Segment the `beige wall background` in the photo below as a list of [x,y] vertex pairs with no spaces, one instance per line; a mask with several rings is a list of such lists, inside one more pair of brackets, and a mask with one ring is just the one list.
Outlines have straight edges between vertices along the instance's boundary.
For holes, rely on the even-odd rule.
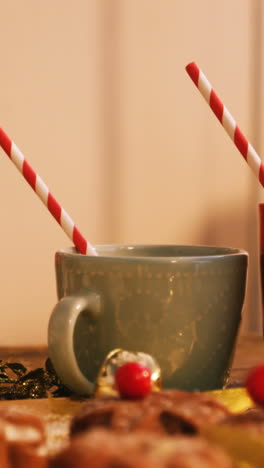
[[[185,73],[186,63],[196,60],[259,153],[264,152],[261,130],[264,104],[263,83],[263,3],[259,0],[135,0],[13,0],[0,0],[1,12],[0,43],[1,47],[0,101],[1,125],[14,140],[86,237],[93,243],[112,242],[188,243],[227,245],[246,249],[251,256],[242,330],[260,332],[261,318],[259,292],[257,203],[264,200],[260,185]],[[69,245],[68,239],[2,151],[0,156],[1,282],[1,344],[45,344],[48,317],[56,300],[54,257],[55,250]]]

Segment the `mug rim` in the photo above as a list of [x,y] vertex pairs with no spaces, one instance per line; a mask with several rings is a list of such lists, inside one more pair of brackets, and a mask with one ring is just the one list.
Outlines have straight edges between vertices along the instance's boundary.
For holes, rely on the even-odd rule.
[[[55,253],[65,257],[84,258],[88,258],[99,261],[103,259],[114,260],[124,260],[135,261],[143,260],[173,262],[174,259],[184,261],[227,258],[242,256],[244,257],[248,257],[248,252],[244,249],[232,247],[210,245],[190,244],[142,244],[126,243],[122,244],[115,243],[111,244],[100,244],[94,245],[95,250],[105,249],[106,255],[100,255],[96,256],[80,254],[74,246],[60,249]],[[145,255],[125,255],[125,250],[142,249],[147,249],[145,248],[156,250],[163,248],[170,249],[176,248],[184,251],[189,248],[194,250],[197,249],[197,254],[188,254],[180,253],[176,255],[153,255],[149,254]],[[111,251],[116,251],[117,249],[124,250],[124,255],[111,255]]]

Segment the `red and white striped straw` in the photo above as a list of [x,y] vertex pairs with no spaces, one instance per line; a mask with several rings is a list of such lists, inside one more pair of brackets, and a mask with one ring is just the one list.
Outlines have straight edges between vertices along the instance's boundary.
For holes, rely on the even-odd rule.
[[263,162],[253,147],[241,131],[235,120],[215,92],[210,83],[204,74],[196,64],[194,61],[186,66],[186,70],[190,77],[205,99],[213,112],[220,122],[248,164],[263,186],[264,186],[264,164]]
[[76,227],[73,221],[61,205],[57,201],[51,193],[46,185],[40,177],[29,164],[22,153],[13,141],[6,134],[0,126],[0,145],[10,159],[21,173],[25,179],[48,209],[52,215],[62,228],[74,244],[80,253],[90,255],[97,255],[95,248],[89,243],[87,241]]

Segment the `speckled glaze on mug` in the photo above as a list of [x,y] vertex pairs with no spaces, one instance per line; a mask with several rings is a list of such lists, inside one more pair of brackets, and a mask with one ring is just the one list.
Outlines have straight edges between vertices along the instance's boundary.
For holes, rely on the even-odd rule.
[[240,322],[245,293],[248,257],[246,252],[238,249],[204,246],[150,245],[107,245],[96,247],[99,257],[80,255],[73,248],[56,252],[55,260],[58,296],[59,300],[51,315],[48,332],[49,353],[56,371],[64,383],[75,392],[85,395],[93,392],[95,380],[101,364],[108,353],[117,347],[132,351],[143,351],[155,357],[161,366],[164,388],[178,388],[188,390],[209,390],[223,387],[227,380]]

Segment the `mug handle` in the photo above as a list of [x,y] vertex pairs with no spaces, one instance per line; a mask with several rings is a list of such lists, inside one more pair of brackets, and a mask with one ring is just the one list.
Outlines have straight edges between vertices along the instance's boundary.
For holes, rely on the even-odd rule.
[[74,350],[73,342],[75,325],[78,318],[82,312],[86,312],[90,320],[96,321],[100,314],[101,305],[100,296],[95,293],[87,293],[86,291],[85,295],[67,296],[61,299],[55,306],[50,317],[48,327],[48,342],[49,356],[56,372],[61,380],[68,388],[81,395],[88,395],[93,393],[95,385],[86,378],[79,368],[76,358]]

